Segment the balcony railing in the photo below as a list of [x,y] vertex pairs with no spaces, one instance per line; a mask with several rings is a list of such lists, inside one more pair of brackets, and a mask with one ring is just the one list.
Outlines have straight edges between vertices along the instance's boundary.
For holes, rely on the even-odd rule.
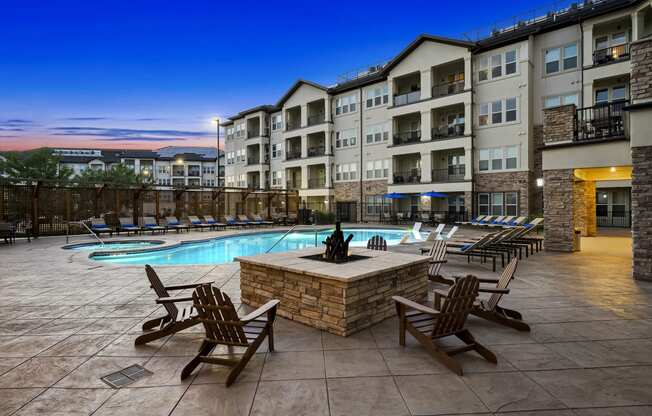
[[287,181],[286,184],[286,189],[291,190],[296,190],[301,188],[301,181]]
[[431,133],[432,140],[439,140],[449,138],[464,136],[465,127],[464,123],[457,124],[448,126],[442,126],[433,128]]
[[313,114],[308,116],[307,124],[310,126],[320,124],[325,122],[325,113],[316,113],[318,114]]
[[445,169],[436,169],[432,170],[432,174],[431,179],[432,182],[457,182],[464,181],[465,177],[465,172],[466,170],[464,165],[452,165]]
[[393,173],[393,184],[412,183],[421,183],[421,170],[417,168],[404,171],[398,171]]
[[464,91],[464,80],[456,81],[437,85],[432,88],[432,97],[436,98],[460,93]]
[[260,189],[260,182],[252,182],[254,183],[249,183],[247,186],[248,189],[254,189],[252,190]]
[[325,150],[325,146],[317,146],[319,147],[314,147],[308,148],[307,153],[309,157],[321,156],[325,155],[326,151]]
[[326,182],[326,181],[325,177],[322,177],[318,178],[309,178],[308,181],[308,188],[311,189],[318,189],[325,188]]
[[301,158],[301,151],[299,150],[288,150],[286,153],[286,160],[290,160],[297,159]]
[[581,141],[599,140],[605,138],[625,136],[626,112],[622,109],[629,101],[623,100],[604,104],[600,104],[590,107],[577,109],[575,114],[574,131],[574,141]]
[[260,130],[252,130],[254,131],[247,130],[247,139],[253,138],[260,137]]
[[255,165],[260,164],[260,158],[258,157],[251,157],[253,158],[248,158],[246,164],[249,165]]
[[300,120],[295,120],[297,121],[291,121],[287,122],[286,127],[286,131],[293,130],[301,128],[301,124]]
[[413,130],[415,131],[398,132],[394,134],[393,139],[393,144],[396,145],[415,143],[419,142],[421,138],[421,130]]
[[419,90],[404,94],[396,95],[393,97],[394,101],[394,106],[400,106],[410,104],[416,102],[420,100],[420,90]]
[[594,65],[599,65],[623,59],[629,58],[630,54],[630,47],[629,43],[619,45],[593,51],[593,61]]

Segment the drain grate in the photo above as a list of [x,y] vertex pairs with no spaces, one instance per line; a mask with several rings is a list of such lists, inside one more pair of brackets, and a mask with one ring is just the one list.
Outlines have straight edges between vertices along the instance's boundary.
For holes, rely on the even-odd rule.
[[126,368],[102,377],[101,380],[113,388],[119,389],[149,375],[153,374],[152,372],[139,365],[133,365]]

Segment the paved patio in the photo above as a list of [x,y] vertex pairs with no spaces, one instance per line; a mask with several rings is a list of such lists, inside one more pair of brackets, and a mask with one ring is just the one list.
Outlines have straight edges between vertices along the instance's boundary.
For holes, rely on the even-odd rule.
[[[276,324],[276,353],[259,352],[232,387],[223,386],[226,372],[218,366],[203,366],[185,382],[180,382],[180,371],[195,352],[202,334],[201,326],[137,349],[133,343],[145,318],[158,313],[142,267],[105,265],[82,260],[87,254],[60,250],[63,238],[43,238],[30,244],[20,242],[13,246],[0,246],[0,402],[0,415],[58,414],[63,415],[437,415],[477,414],[544,415],[652,415],[652,285],[632,281],[627,237],[602,237],[584,240],[585,251],[574,255],[541,253],[521,262],[505,304],[521,311],[534,330],[525,334],[473,318],[468,323],[473,334],[498,355],[499,365],[493,366],[472,353],[460,355],[466,376],[458,377],[436,362],[411,339],[405,349],[398,346],[396,319],[391,319],[346,339],[281,319]],[[166,284],[212,281],[239,302],[238,264],[157,268]],[[113,390],[98,379],[102,376],[137,362],[155,373],[121,390]],[[443,273],[471,273],[487,277],[492,276],[490,268],[453,255]],[[193,233],[190,238],[208,237],[208,233]]]

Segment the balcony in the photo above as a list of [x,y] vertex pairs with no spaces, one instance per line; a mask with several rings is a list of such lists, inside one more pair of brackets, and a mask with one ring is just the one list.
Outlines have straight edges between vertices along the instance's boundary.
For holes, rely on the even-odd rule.
[[308,148],[307,153],[308,157],[312,157],[323,156],[326,154],[325,148],[326,147],[322,146],[320,147],[316,147]]
[[249,139],[258,137],[262,136],[260,134],[260,130],[256,129],[258,130],[249,131],[248,129],[247,134],[247,139]]
[[286,189],[291,190],[297,190],[301,188],[301,181],[287,181],[286,184]]
[[431,134],[432,140],[440,140],[444,139],[464,136],[465,124],[461,123],[447,126],[443,126],[432,128]]
[[250,157],[252,158],[247,158],[246,164],[249,165],[255,165],[260,164],[260,158],[258,157]]
[[395,133],[393,137],[393,145],[402,145],[414,143],[418,143],[421,139],[421,130],[414,130],[412,131],[408,131]]
[[434,169],[431,171],[432,177],[431,182],[460,182],[465,180],[465,176],[466,170],[464,165],[452,165],[445,169]]
[[601,65],[625,59],[629,59],[630,55],[630,44],[628,43],[610,47],[602,49],[595,50],[593,53],[593,62],[595,66]]
[[393,172],[393,183],[398,184],[421,183],[421,171],[418,167],[404,171]]
[[308,179],[308,188],[311,189],[321,189],[326,187],[326,181],[325,177],[319,177],[317,178],[312,178]]
[[321,124],[325,122],[325,113],[316,113],[318,114],[313,114],[308,116],[307,124],[310,126]]
[[301,153],[300,149],[291,149],[286,152],[286,160],[290,160],[299,159],[301,158]]
[[435,85],[432,89],[432,97],[437,98],[464,92],[464,86],[465,80],[460,80],[462,81],[457,81],[451,82]]
[[575,113],[574,124],[574,140],[579,142],[605,139],[610,138],[625,137],[625,126],[627,113],[623,111],[623,107],[629,103],[627,100],[600,104],[590,107],[577,109]]
[[421,97],[420,90],[416,90],[408,93],[393,96],[393,106],[401,106],[417,102],[419,101]]

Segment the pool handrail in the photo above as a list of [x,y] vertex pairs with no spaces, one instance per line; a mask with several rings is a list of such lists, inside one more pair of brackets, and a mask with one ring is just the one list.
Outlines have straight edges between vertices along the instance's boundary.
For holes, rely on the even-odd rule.
[[279,243],[291,232],[297,227],[297,224],[295,224],[278,239],[269,249],[265,251],[265,254],[269,253],[275,246]]

